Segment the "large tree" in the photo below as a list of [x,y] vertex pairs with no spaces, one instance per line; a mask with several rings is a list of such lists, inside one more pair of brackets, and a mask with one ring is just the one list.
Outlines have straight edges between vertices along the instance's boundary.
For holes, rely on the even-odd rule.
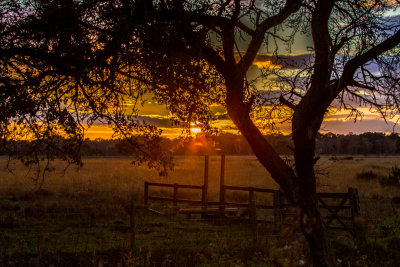
[[[150,93],[161,103],[167,106],[177,121],[189,123],[198,120],[208,126],[212,116],[210,106],[215,103],[224,105],[231,119],[249,143],[258,159],[284,191],[289,199],[301,212],[299,221],[310,248],[315,266],[335,266],[335,261],[317,203],[315,165],[315,139],[329,107],[349,109],[354,112],[363,104],[379,112],[384,117],[397,115],[399,105],[399,61],[400,25],[398,20],[384,16],[385,12],[393,8],[397,1],[337,0],[280,0],[250,1],[228,0],[188,1],[181,0],[159,1],[142,0],[98,1],[33,1],[2,1],[1,17],[0,62],[1,132],[5,146],[9,145],[10,136],[23,129],[31,130],[35,137],[45,140],[59,132],[70,137],[69,141],[79,140],[84,124],[102,120],[114,126],[116,132],[128,138],[146,158],[154,158],[157,153],[153,145],[159,133],[156,129],[137,120],[137,106],[127,109],[126,102],[137,103],[145,93]],[[254,119],[255,114],[269,120],[276,114],[292,123],[295,167],[289,166],[264,137]],[[282,56],[296,40],[296,34],[309,34],[313,40],[308,54],[301,57]],[[263,88],[249,74],[249,70],[260,55],[261,50],[269,52],[263,56],[269,62],[260,75],[266,83]],[[145,148],[131,138],[137,132],[151,139]]]

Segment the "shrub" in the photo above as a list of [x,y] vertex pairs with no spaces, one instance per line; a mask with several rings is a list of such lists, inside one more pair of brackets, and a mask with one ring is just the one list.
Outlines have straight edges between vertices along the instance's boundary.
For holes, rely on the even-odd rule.
[[393,166],[390,171],[387,177],[381,177],[381,179],[379,181],[382,186],[400,185],[400,168],[396,166]]
[[340,157],[333,156],[328,159],[334,161],[347,160],[353,160],[354,158],[352,156]]
[[400,184],[400,168],[396,166],[393,166],[391,169],[390,173],[389,174],[389,180],[393,180],[396,184]]
[[367,180],[377,179],[380,176],[371,170],[369,171],[364,171],[360,173],[357,173],[356,176],[358,179]]

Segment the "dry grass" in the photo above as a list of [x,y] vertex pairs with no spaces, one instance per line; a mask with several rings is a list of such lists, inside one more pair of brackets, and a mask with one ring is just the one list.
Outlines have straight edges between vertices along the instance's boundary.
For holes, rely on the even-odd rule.
[[[203,181],[204,169],[204,158],[199,156],[180,156],[175,158],[175,169],[165,177],[160,177],[157,171],[150,169],[145,166],[136,166],[131,164],[131,160],[126,157],[100,158],[84,158],[84,166],[78,169],[72,165],[63,176],[62,172],[63,162],[55,162],[56,171],[48,174],[42,188],[55,193],[60,192],[71,194],[84,194],[89,191],[106,198],[117,195],[126,198],[133,193],[142,193],[144,181],[201,185]],[[386,175],[392,166],[400,163],[400,157],[355,157],[351,160],[344,157],[336,157],[335,161],[329,156],[324,156],[319,161],[316,167],[321,174],[318,175],[318,183],[319,191],[332,192],[347,191],[348,187],[354,187],[358,188],[360,195],[366,197],[374,197],[379,196],[391,198],[400,196],[400,187],[382,187],[377,180],[364,181],[356,178],[356,174],[362,171],[373,170],[376,174]],[[269,174],[260,164],[254,156],[226,156],[225,185],[248,186],[277,189],[278,185],[274,182]],[[7,193],[14,192],[29,191],[34,189],[31,172],[27,174],[28,169],[18,162],[12,162],[13,175],[5,168],[6,158],[1,158],[0,163],[0,190]],[[219,187],[220,163],[220,156],[211,156],[209,166],[209,191],[211,199],[217,199]]]
[[357,188],[361,197],[370,198],[382,197],[385,198],[392,198],[400,196],[400,188],[393,186],[391,187],[381,186],[378,179],[367,180],[357,179],[357,173],[370,170],[379,175],[387,176],[392,166],[398,165],[400,162],[400,157],[396,156],[390,157],[377,157],[370,156],[366,157],[355,157],[351,160],[342,160],[346,157],[337,157],[338,160],[331,160],[331,157],[322,157],[317,165],[317,169],[322,169],[327,171],[328,175],[320,175],[318,181],[319,191],[332,192],[346,191],[348,187],[353,187]]

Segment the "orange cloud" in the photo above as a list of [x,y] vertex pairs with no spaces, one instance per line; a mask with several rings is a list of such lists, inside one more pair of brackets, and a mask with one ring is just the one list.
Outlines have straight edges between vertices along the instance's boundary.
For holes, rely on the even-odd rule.
[[257,61],[253,62],[253,65],[255,65],[259,68],[263,68],[270,69],[270,68],[277,69],[281,69],[283,66],[279,64],[277,65],[276,65],[269,60],[265,60],[267,61]]
[[111,139],[113,134],[113,131],[109,126],[105,125],[92,125],[90,128],[85,131],[85,138],[88,138],[92,140],[98,138],[107,139]]

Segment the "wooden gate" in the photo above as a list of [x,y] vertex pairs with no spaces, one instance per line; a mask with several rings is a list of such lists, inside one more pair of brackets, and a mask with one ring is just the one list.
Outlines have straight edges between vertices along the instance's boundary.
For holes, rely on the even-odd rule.
[[[317,193],[318,199],[318,205],[327,230],[338,230],[347,231],[359,240],[364,242],[365,238],[365,223],[361,216],[360,203],[357,189],[349,187],[348,192],[338,193],[333,193],[327,192],[321,193]],[[295,208],[289,204],[283,192],[280,191],[279,198],[279,209],[282,217],[281,220],[281,226],[287,225],[293,223],[293,219],[296,219],[297,214]]]

